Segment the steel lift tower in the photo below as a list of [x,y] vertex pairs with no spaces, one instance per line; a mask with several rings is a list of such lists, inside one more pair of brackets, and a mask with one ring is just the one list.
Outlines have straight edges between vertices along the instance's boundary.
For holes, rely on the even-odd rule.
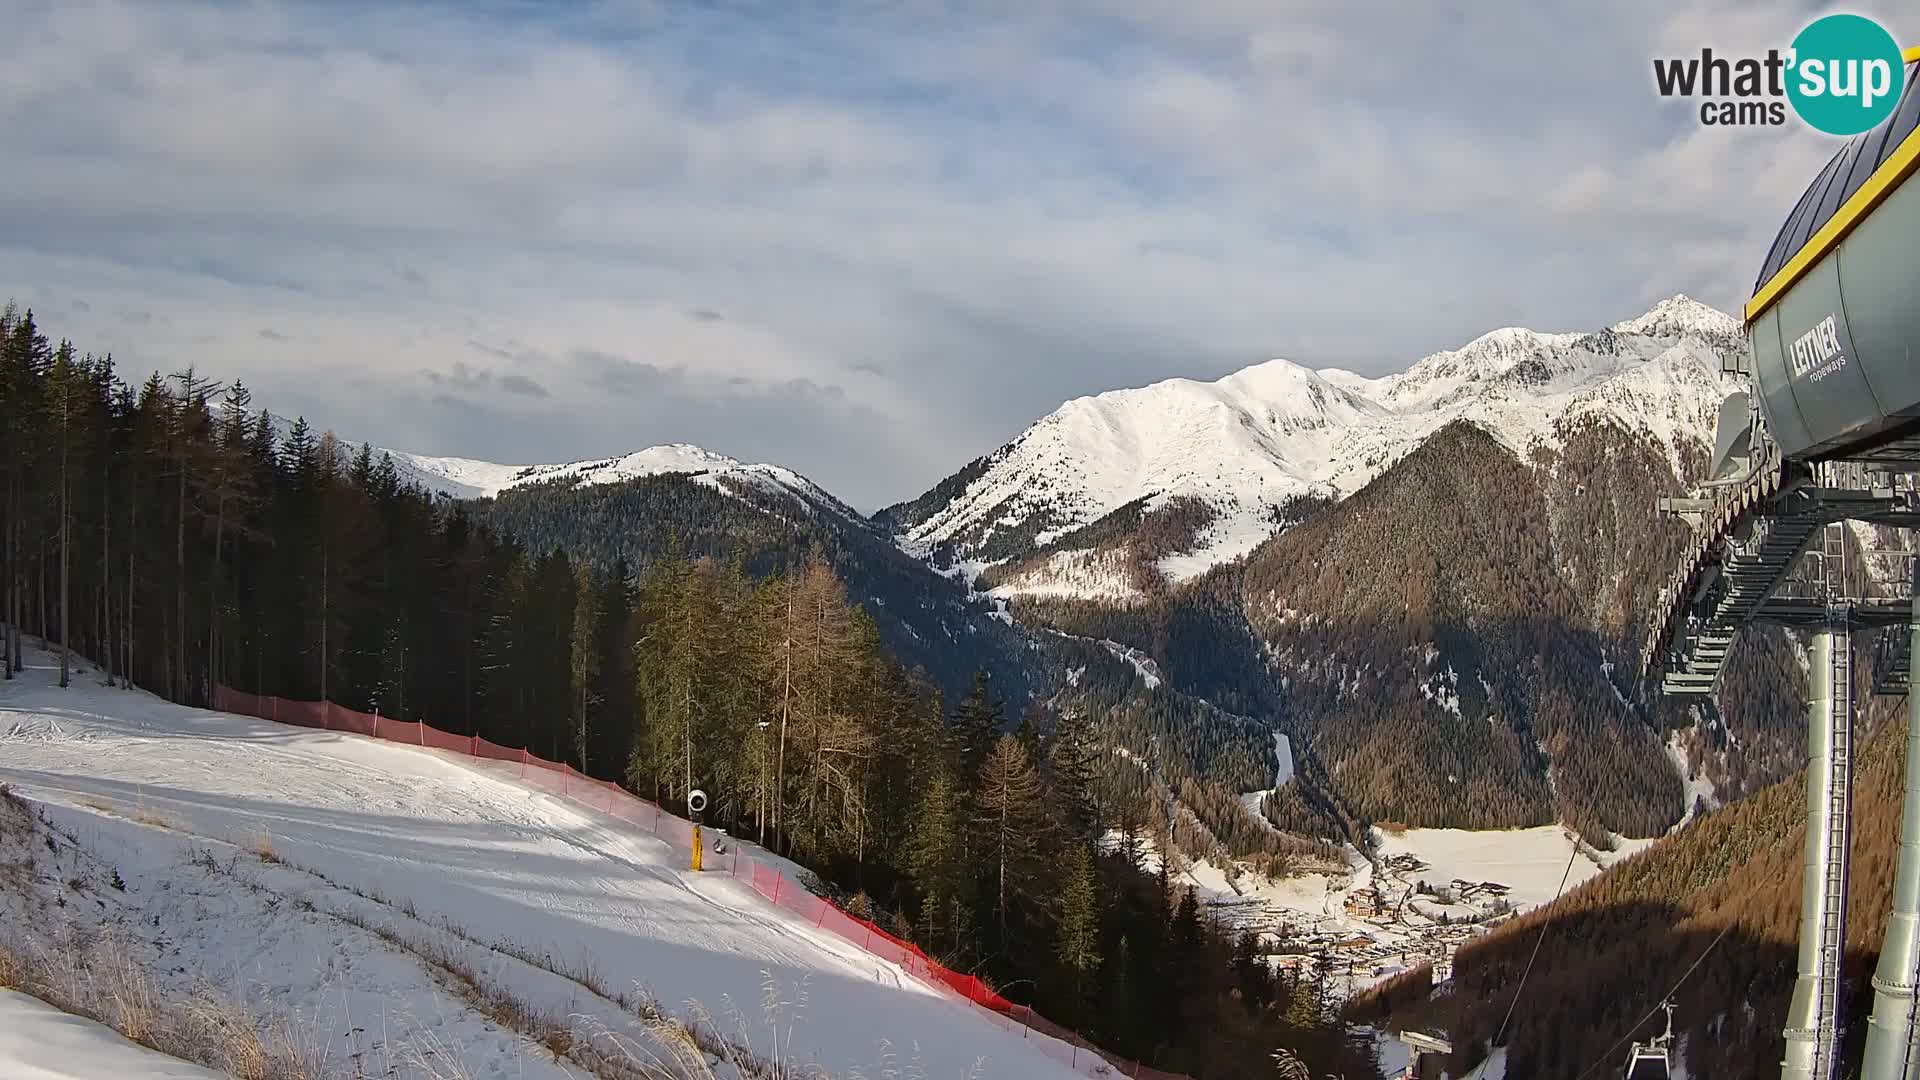
[[1874,982],[1874,998],[1861,1072],[1862,1080],[1920,1080],[1920,1025],[1916,1025],[1916,986],[1920,984],[1920,698],[1907,692],[1920,681],[1920,599],[1916,599],[1912,531],[1897,554],[1907,556],[1903,597],[1874,596],[1848,554],[1849,522],[1920,530],[1920,183],[1907,183],[1920,163],[1920,49],[1909,50],[1905,97],[1888,122],[1849,141],[1810,186],[1778,234],[1744,313],[1749,350],[1730,366],[1750,387],[1723,402],[1709,474],[1695,498],[1663,500],[1659,510],[1690,520],[1697,532],[1664,590],[1644,661],[1669,695],[1713,695],[1739,632],[1753,623],[1792,626],[1806,634],[1809,665],[1807,829],[1797,976],[1787,1023],[1783,1080],[1837,1080],[1851,812],[1856,634],[1877,633],[1870,684],[1875,693],[1908,695],[1907,773],[1892,909]]

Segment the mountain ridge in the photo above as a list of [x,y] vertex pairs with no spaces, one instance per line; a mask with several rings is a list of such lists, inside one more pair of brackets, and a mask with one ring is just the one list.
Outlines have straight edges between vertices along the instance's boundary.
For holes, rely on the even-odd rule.
[[[1594,331],[1549,333],[1509,326],[1484,333],[1459,348],[1427,355],[1400,372],[1371,379],[1337,367],[1314,370],[1283,358],[1252,365],[1209,383],[1180,378],[1074,398],[920,497],[880,510],[907,550],[926,558],[947,550],[975,573],[1021,559],[1139,499],[1149,512],[1183,496],[1205,503],[1211,518],[1185,550],[1161,556],[1156,571],[1173,584],[1248,553],[1282,527],[1276,509],[1295,497],[1338,499],[1357,491],[1448,423],[1463,418],[1483,427],[1523,458],[1558,445],[1557,429],[1565,419],[1599,415],[1653,435],[1676,468],[1710,430],[1714,410],[1730,386],[1721,372],[1723,357],[1741,346],[1735,319],[1678,293],[1641,315]],[[1126,592],[1086,574],[1086,557],[1055,557],[1052,564],[999,575],[992,588],[1002,596],[1057,594],[1080,587],[1090,596]],[[1084,580],[1081,586],[1060,582],[1063,575]]]

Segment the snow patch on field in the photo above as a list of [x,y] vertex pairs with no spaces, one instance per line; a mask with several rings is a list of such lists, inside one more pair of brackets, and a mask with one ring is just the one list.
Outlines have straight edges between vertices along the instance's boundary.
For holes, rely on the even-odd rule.
[[1430,865],[1416,876],[1440,887],[1457,878],[1475,882],[1490,881],[1509,886],[1511,899],[1519,907],[1531,907],[1554,899],[1564,872],[1568,890],[1601,872],[1605,867],[1648,845],[1653,841],[1620,841],[1623,850],[1601,852],[1577,841],[1566,829],[1558,825],[1509,830],[1408,829],[1401,831],[1373,829],[1379,855],[1409,854]]
[[0,1075],[12,1080],[99,1080],[106,1077],[137,1077],[146,1080],[221,1080],[222,1074],[153,1051],[130,1041],[96,1021],[69,1014],[28,995],[0,987]]
[[1240,513],[1224,516],[1206,529],[1190,551],[1161,557],[1157,565],[1159,572],[1171,583],[1179,583],[1195,577],[1218,565],[1238,559],[1248,554],[1276,533],[1280,527],[1262,513]]
[[1096,600],[1112,603],[1127,603],[1144,599],[1144,594],[1130,582],[1125,553],[1112,550],[1075,549],[1050,553],[1038,566],[1021,571],[990,590],[990,595],[1001,598],[1021,597]]

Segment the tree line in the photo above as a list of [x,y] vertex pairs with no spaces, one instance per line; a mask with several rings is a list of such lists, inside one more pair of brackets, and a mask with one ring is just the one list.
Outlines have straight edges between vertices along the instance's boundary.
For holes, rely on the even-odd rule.
[[[1102,779],[1113,756],[1094,713],[1026,701],[1010,712],[984,673],[957,702],[888,654],[875,623],[820,553],[750,572],[743,551],[667,549],[600,562],[528,547],[486,523],[486,508],[433,495],[405,481],[390,458],[256,408],[243,384],[219,384],[190,368],[127,384],[109,359],[50,342],[31,314],[8,305],[0,322],[0,632],[8,680],[24,670],[27,634],[58,654],[62,686],[80,677],[148,689],[180,703],[206,704],[214,685],[383,713],[532,750],[674,805],[695,785],[713,794],[708,820],[812,867],[830,893],[956,968],[1134,1058],[1206,1078],[1264,1071],[1276,1046],[1352,1077],[1374,1075],[1371,1048],[1342,1032],[1323,988],[1274,976],[1251,936],[1231,933],[1135,845],[1102,843],[1116,822],[1138,829],[1138,810]],[[1190,783],[1183,796],[1203,807],[1226,800]]]

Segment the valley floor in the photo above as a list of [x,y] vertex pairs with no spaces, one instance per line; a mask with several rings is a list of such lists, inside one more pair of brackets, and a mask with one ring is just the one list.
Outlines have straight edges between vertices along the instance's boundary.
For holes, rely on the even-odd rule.
[[[1253,929],[1295,951],[1270,957],[1275,965],[1313,971],[1324,963],[1341,990],[1352,993],[1423,962],[1449,961],[1455,949],[1506,916],[1554,900],[1564,878],[1567,891],[1652,844],[1654,840],[1617,838],[1615,851],[1602,852],[1582,843],[1561,826],[1478,831],[1447,829],[1375,830],[1375,854],[1371,861],[1349,844],[1344,867],[1309,867],[1292,877],[1271,880],[1242,863],[1220,866],[1208,860],[1181,860],[1175,887],[1191,886],[1204,906],[1230,925]],[[1420,883],[1451,893],[1455,879],[1500,886],[1442,898],[1413,892]],[[1385,906],[1378,911],[1348,906],[1357,895],[1376,891]],[[1151,869],[1157,869],[1159,856],[1147,842],[1143,855]],[[1118,834],[1110,834],[1107,843],[1119,844]]]
[[[658,1054],[629,1009],[646,997],[682,1020],[712,1013],[717,1027],[762,1056],[868,1075],[1038,1077],[1074,1075],[1028,1041],[867,953],[770,905],[733,879],[688,873],[657,838],[437,752],[174,706],[142,692],[104,688],[97,673],[82,672],[61,692],[42,655],[24,676],[0,688],[0,775],[46,822],[35,892],[0,889],[0,936],[36,939],[57,950],[60,935],[120,934],[165,989],[234,998],[375,1075],[530,1077],[569,1075],[547,1050],[495,1020],[486,998],[495,988],[584,1037]],[[52,893],[65,903],[55,919],[36,910]],[[464,1071],[434,1071],[441,1058]]]

